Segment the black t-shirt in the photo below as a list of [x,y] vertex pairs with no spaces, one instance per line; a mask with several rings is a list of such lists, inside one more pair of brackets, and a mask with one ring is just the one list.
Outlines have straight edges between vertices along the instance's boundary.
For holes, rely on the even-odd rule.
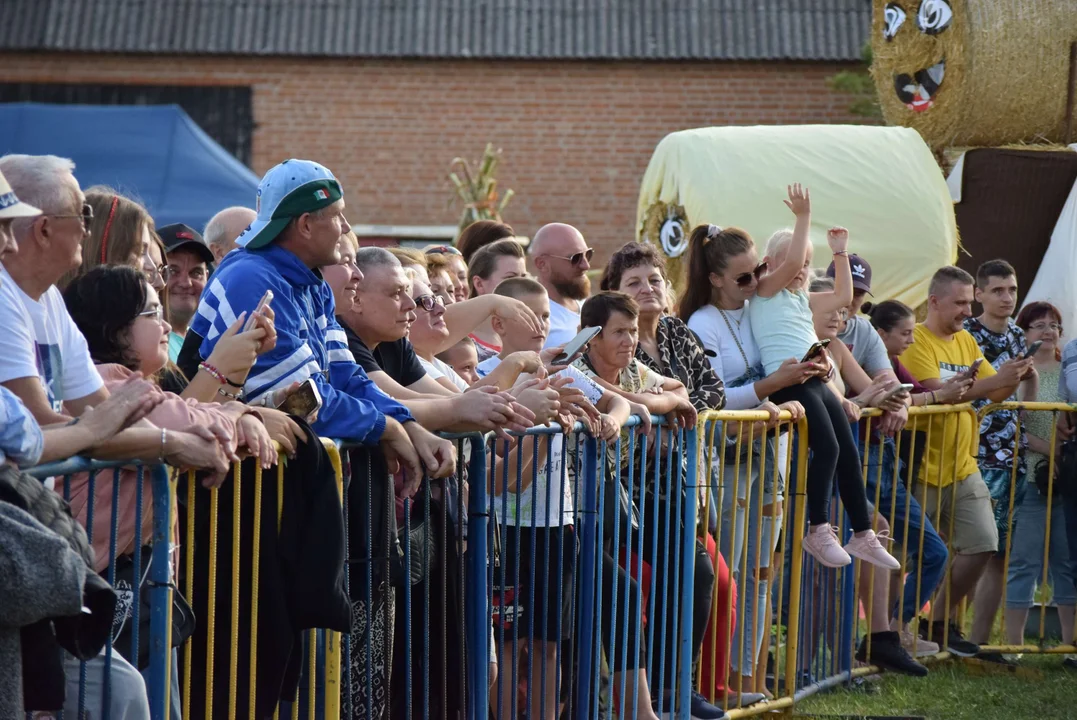
[[407,387],[422,379],[428,373],[419,361],[409,340],[405,338],[389,343],[379,343],[372,352],[357,334],[344,324],[343,319],[337,318],[347,335],[349,348],[358,364],[368,373],[382,371],[403,387]]

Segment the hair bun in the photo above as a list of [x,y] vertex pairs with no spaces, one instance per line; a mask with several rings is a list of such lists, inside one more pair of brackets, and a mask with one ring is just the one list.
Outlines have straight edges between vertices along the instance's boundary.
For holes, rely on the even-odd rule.
[[876,306],[875,304],[869,301],[862,304],[861,308],[861,312],[866,315],[872,316],[874,310]]

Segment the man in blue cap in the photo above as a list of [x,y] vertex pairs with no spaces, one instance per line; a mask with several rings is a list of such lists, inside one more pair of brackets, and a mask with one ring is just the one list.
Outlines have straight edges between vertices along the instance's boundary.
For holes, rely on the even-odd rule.
[[319,435],[371,445],[380,444],[391,469],[400,464],[406,476],[404,493],[411,497],[421,481],[424,467],[431,477],[445,477],[455,469],[454,447],[418,425],[404,406],[382,393],[353,359],[345,334],[334,318],[333,294],[317,269],[340,261],[336,245],[349,226],[342,213],[345,205],[341,185],[328,169],[312,161],[289,159],[267,171],[258,188],[256,219],[236,241],[240,250],[228,254],[210,280],[189,330],[201,339],[198,356],[208,358],[217,340],[243,316],[248,318],[268,290],[272,291],[277,335],[276,348],[260,356],[246,378],[224,378],[250,404],[274,404],[296,384],[312,379],[323,401],[312,427]]

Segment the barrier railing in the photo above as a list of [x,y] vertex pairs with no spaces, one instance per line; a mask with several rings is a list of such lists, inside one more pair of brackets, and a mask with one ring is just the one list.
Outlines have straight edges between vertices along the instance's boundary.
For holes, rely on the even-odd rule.
[[[801,550],[806,521],[807,424],[782,416],[777,428],[765,429],[765,412],[703,412],[694,432],[670,426],[656,417],[650,434],[632,417],[620,437],[606,443],[578,426],[565,434],[556,426],[535,428],[509,442],[476,434],[454,436],[462,469],[454,478],[426,483],[415,498],[396,502],[393,481],[375,453],[326,442],[345,521],[346,588],[351,600],[351,633],[313,630],[303,634],[298,699],[269,708],[277,718],[483,718],[640,717],[646,701],[660,714],[689,715],[694,690],[738,718],[789,709],[808,695],[879,670],[870,664],[874,635],[894,627],[916,636],[923,610],[945,624],[967,624],[967,613],[952,614],[945,538],[953,538],[961,455],[975,442],[978,417],[970,405],[912,408],[906,432],[889,439],[876,432],[879,412],[867,411],[859,427],[864,477],[877,531],[888,528],[902,569],[892,575],[859,561],[838,571],[820,567]],[[151,717],[260,717],[260,694],[277,640],[255,630],[275,591],[265,571],[267,533],[281,530],[286,464],[264,472],[250,463],[235,466],[221,489],[204,490],[193,473],[170,481],[164,467],[142,468],[77,459],[31,469],[36,478],[54,477],[99,548],[109,536],[102,574],[116,586],[117,561],[129,555],[133,573],[128,631],[115,650],[138,666],[141,644]],[[108,715],[115,692],[127,692],[111,642],[102,656],[81,664],[69,712]],[[1058,542],[1055,434],[1051,432],[1041,545],[1034,546],[1040,588],[1053,584],[1049,561]],[[173,587],[194,606],[198,631],[172,654]],[[1073,644],[1049,645],[1042,611],[1036,641],[984,645],[983,650],[1002,652],[1074,652]],[[1007,409],[1056,415],[1077,405],[990,405],[980,415]],[[130,529],[144,527],[146,487],[152,491],[152,551]],[[844,540],[849,533],[836,496],[831,512]],[[1003,550],[1008,574],[1015,540],[1010,533]],[[179,538],[179,560],[173,577],[169,552]],[[1008,525],[1019,515],[1013,483]],[[743,708],[752,692],[773,697]],[[938,657],[947,657],[945,632]]]

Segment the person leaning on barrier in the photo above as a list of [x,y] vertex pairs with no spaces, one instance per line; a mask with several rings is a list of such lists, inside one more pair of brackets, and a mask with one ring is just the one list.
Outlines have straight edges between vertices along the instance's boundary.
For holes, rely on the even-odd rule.
[[202,293],[207,282],[214,255],[210,247],[196,230],[184,224],[177,223],[161,227],[158,232],[166,251],[166,262],[161,274],[166,284],[169,303],[167,320],[172,328],[169,337],[169,360],[176,363],[189,324],[195,313]]
[[[979,653],[979,647],[966,639],[956,622],[951,621],[946,633],[946,617],[956,618],[961,602],[973,592],[990,558],[998,550],[998,534],[989,491],[982,478],[976,460],[979,450],[972,418],[966,413],[959,413],[954,421],[945,415],[930,419],[930,442],[926,447],[918,476],[914,478],[922,504],[931,515],[941,508],[940,526],[947,529],[953,522],[953,533],[947,540],[954,557],[951,564],[949,589],[943,584],[933,602],[932,622],[920,623],[921,635],[959,656],[970,657]],[[1001,365],[997,372],[984,358],[974,338],[964,327],[965,320],[971,317],[974,282],[968,272],[949,265],[937,271],[930,282],[927,319],[914,329],[914,342],[901,356],[900,361],[922,385],[932,391],[940,390],[951,377],[969,373],[978,364],[974,382],[964,397],[965,401],[986,399],[999,403],[1010,397],[1032,365],[1032,360],[1012,360]],[[952,486],[956,480],[956,497]]]
[[[1077,477],[1065,475],[1066,467],[1060,467],[1060,477],[1069,483],[1062,495],[1062,502],[1066,519],[1067,541],[1071,563],[1077,568]],[[1061,354],[1061,366],[1058,384],[1058,392],[1061,402],[1077,403],[1077,339],[1068,342],[1064,347]],[[1057,424],[1059,434],[1071,452],[1075,452],[1074,447],[1074,437],[1077,433],[1077,413],[1061,413]],[[1058,461],[1063,461],[1064,454]]]
[[[1018,433],[1018,412],[1011,410],[997,410],[986,415],[980,424],[978,466],[991,495],[999,541],[997,552],[988,562],[973,599],[973,623],[969,639],[976,644],[987,643],[1002,599],[1008,538],[1016,526],[1017,517],[1014,511],[1023,504],[1026,488],[1026,464],[1018,460],[1014,478],[1014,456],[1027,449],[1027,440],[1023,432]],[[1004,260],[990,260],[977,269],[974,298],[982,305],[983,314],[965,321],[965,327],[975,339],[987,361],[997,370],[1006,362],[1024,357],[1027,349],[1023,330],[1014,323],[1011,316],[1016,308],[1018,285],[1014,268]],[[1021,382],[1021,390],[1035,397],[1038,387],[1038,373],[1031,365]],[[989,653],[980,657],[996,662],[1007,662],[1000,653]],[[981,399],[972,403],[977,410],[982,410],[987,402]],[[1006,400],[1017,401],[1016,391]]]
[[290,159],[270,169],[259,184],[259,217],[236,241],[242,251],[229,253],[209,281],[184,347],[201,339],[198,356],[209,357],[219,339],[236,320],[237,314],[253,311],[267,290],[272,290],[278,344],[272,351],[260,356],[243,384],[242,393],[246,402],[275,404],[291,387],[310,378],[324,400],[311,427],[321,435],[368,444],[380,444],[392,468],[401,462],[407,475],[406,495],[413,495],[421,481],[424,466],[434,478],[446,475],[456,466],[452,443],[439,439],[417,424],[407,409],[382,393],[353,359],[343,331],[334,318],[332,293],[315,270],[339,262],[338,242],[349,226],[343,216],[344,202],[340,184],[328,169],[311,161]]
[[[530,685],[532,692],[531,718],[540,718],[542,706],[546,708],[546,720],[553,720],[557,713],[556,689],[559,683],[558,646],[571,631],[571,591],[577,552],[573,483],[565,465],[565,437],[560,433],[540,436],[537,446],[527,439],[495,459],[491,501],[502,531],[502,564],[494,576],[494,602],[512,602],[516,607],[501,609],[506,641],[500,645],[500,693],[512,703],[517,691],[512,685],[515,657],[510,635],[530,633],[537,646],[530,645],[532,655]],[[549,379],[541,367],[537,378],[521,377],[519,400],[535,412],[537,425],[557,421],[567,431],[579,417],[594,436],[607,441],[615,439],[630,412],[628,401],[600,387],[572,367],[553,366]],[[483,377],[491,375],[516,352],[540,352],[549,329],[549,300],[543,286],[529,278],[512,278],[500,283],[495,293],[524,302],[540,320],[539,332],[522,319],[493,317],[493,328],[502,342],[501,354],[481,362],[478,371]],[[558,347],[539,354],[547,364],[561,352]],[[551,558],[546,567],[531,562],[532,555]],[[524,599],[534,596],[535,603],[530,607]],[[515,484],[516,476],[524,479],[520,487]],[[515,567],[515,557],[521,557],[520,567]],[[503,486],[506,472],[509,486]]]
[[[1077,597],[1077,568],[1070,559],[1066,533],[1065,495],[1068,491],[1060,475],[1062,435],[1058,434],[1056,445],[1052,447],[1053,414],[1045,411],[1029,411],[1022,415],[1022,428],[1028,440],[1027,467],[1030,481],[1023,501],[1016,511],[1006,589],[1005,624],[1006,644],[1023,645],[1029,609],[1034,605],[1037,586],[1043,577],[1045,542],[1049,540],[1048,568],[1050,577],[1051,601],[1057,608],[1063,643],[1073,643]],[[1022,388],[1021,402],[1062,403],[1060,395],[1062,320],[1060,311],[1050,303],[1039,301],[1027,304],[1020,312],[1015,322],[1024,332],[1029,343],[1042,342],[1033,359],[1040,381],[1036,396],[1027,386]],[[1050,475],[1052,454],[1054,458],[1054,479]]]
[[[696,413],[682,382],[663,376],[638,359],[638,322],[640,307],[631,297],[619,292],[602,291],[588,298],[581,307],[581,324],[586,327],[601,327],[602,331],[591,340],[588,350],[574,365],[581,373],[630,400],[642,415],[667,414],[691,431],[696,421]],[[663,506],[679,507],[661,484],[656,488],[643,478],[641,453],[631,456],[628,432],[621,434],[619,458],[613,445],[608,446],[611,466],[620,468],[622,482],[626,481],[630,466],[637,463],[636,475],[640,482],[633,489],[631,501],[637,509],[644,505],[651,509],[644,512],[639,532],[643,534],[643,562],[648,563],[655,557],[654,532],[646,526],[649,520],[657,523],[657,537],[670,544],[671,559],[666,559],[666,550],[657,551],[657,565],[650,567],[651,576],[649,604],[654,608],[653,617],[665,627],[655,635],[667,639],[661,652],[669,668],[675,667],[678,643],[671,624],[678,611],[670,609],[674,602],[661,591],[677,573],[675,559],[681,555],[673,540],[687,530],[677,517],[677,531],[672,530]],[[726,676],[725,652],[735,620],[728,616],[729,597],[736,592],[722,554],[711,555],[698,539],[695,544],[692,614],[691,658],[699,658],[710,619],[713,594],[718,604],[716,635],[719,649],[715,656],[720,679]],[[691,716],[697,718],[721,718],[725,713],[693,689],[691,697]],[[671,669],[666,675],[668,686],[654,688],[656,711],[663,714],[673,708],[672,694],[677,681]],[[719,686],[721,695],[728,695],[732,706],[749,705],[764,699],[762,694],[737,692]],[[629,527],[624,530],[617,553],[625,552],[632,567],[636,561],[631,555],[638,541],[632,539]],[[672,455],[676,462],[684,461],[681,452]],[[661,446],[661,442],[653,442],[652,450]],[[714,594],[716,575],[719,588]],[[663,304],[659,295],[654,303]],[[676,477],[677,471],[667,468]]]
[[[524,250],[515,239],[507,238],[483,247],[471,257],[468,266],[468,281],[469,297],[473,299],[494,293],[495,289],[506,279],[527,276]],[[480,362],[498,355],[501,351],[500,340],[492,327],[492,316],[484,320],[470,332],[469,336],[475,343]]]

